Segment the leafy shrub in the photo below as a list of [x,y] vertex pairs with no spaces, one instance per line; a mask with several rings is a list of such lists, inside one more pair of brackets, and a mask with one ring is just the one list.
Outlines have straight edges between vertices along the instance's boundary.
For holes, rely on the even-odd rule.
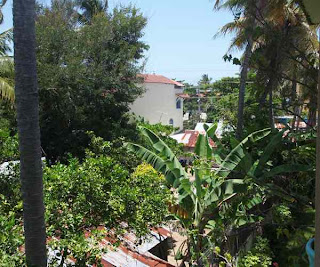
[[[54,239],[50,243],[53,250],[64,251],[64,255],[70,255],[78,261],[93,264],[101,252],[98,247],[99,234],[93,234],[92,230],[96,227],[103,226],[115,230],[116,235],[129,230],[134,231],[139,238],[150,232],[150,227],[155,227],[163,222],[167,213],[167,202],[170,195],[169,190],[162,185],[165,181],[163,176],[158,174],[150,165],[143,164],[137,167],[131,176],[128,171],[111,158],[103,156],[86,157],[83,163],[76,159],[71,158],[68,165],[60,164],[45,168],[44,174],[47,232],[49,236],[60,238],[58,242]],[[93,237],[88,240],[84,238],[84,231],[90,231]],[[88,245],[89,241],[96,245]]]
[[6,161],[14,160],[18,159],[19,155],[18,138],[17,134],[13,135],[12,134],[9,128],[9,123],[8,121],[4,119],[0,119],[0,164]]
[[256,241],[252,249],[247,252],[240,260],[239,263],[239,267],[269,267],[272,263],[272,253],[269,244],[268,240],[259,236],[260,237],[257,237]]

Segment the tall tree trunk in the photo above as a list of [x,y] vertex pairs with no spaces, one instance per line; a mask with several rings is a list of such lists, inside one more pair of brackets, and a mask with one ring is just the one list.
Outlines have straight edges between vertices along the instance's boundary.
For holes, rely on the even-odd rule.
[[251,31],[247,37],[247,43],[245,51],[244,58],[242,65],[240,76],[239,98],[238,103],[237,126],[236,136],[239,140],[243,134],[244,118],[245,92],[249,63],[251,58],[253,45],[253,32],[256,23],[256,19],[260,19],[263,13],[262,11],[266,3],[266,0],[260,0],[258,1],[252,1],[248,6],[247,15],[251,17]]
[[42,170],[40,139],[39,116],[39,101],[36,70],[35,33],[35,0],[13,0],[14,43],[15,79],[15,89],[17,109],[18,132],[19,136],[20,162],[20,174],[22,187],[25,245],[26,258],[28,266],[46,266],[46,237],[44,217]]
[[[315,265],[313,266],[320,266],[320,64],[318,67],[318,85],[317,90],[318,88],[317,97],[317,110],[318,114],[317,123],[317,133],[316,154],[316,163],[315,196],[315,205],[316,209],[315,220]],[[319,45],[319,60],[320,58],[320,29],[318,29]]]
[[241,138],[243,133],[244,115],[245,94],[245,92],[247,77],[249,65],[249,63],[252,53],[252,47],[253,43],[251,35],[248,39],[248,41],[245,52],[244,59],[242,66],[240,78],[239,98],[238,103],[237,125],[237,131],[236,135],[239,140]]

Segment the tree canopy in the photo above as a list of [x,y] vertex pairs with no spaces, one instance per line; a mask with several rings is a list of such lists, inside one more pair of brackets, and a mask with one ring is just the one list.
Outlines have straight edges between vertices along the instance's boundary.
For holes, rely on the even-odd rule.
[[107,140],[111,140],[120,136],[126,136],[136,126],[130,126],[127,114],[130,105],[143,91],[137,84],[137,74],[142,71],[142,61],[148,46],[141,40],[146,21],[137,8],[129,7],[116,8],[108,14],[100,13],[93,17],[90,24],[80,25],[71,17],[66,16],[67,9],[59,6],[39,10],[36,27],[37,33],[37,53],[41,116],[40,120],[41,126],[42,145],[45,153],[52,160],[65,158],[65,151],[81,157],[85,154],[83,148],[88,144],[89,139],[85,132],[91,131]]

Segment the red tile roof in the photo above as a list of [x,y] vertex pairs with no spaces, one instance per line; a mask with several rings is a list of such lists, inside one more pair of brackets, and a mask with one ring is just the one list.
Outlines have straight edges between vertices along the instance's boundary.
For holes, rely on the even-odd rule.
[[184,86],[183,84],[165,77],[161,75],[149,74],[141,74],[138,76],[144,78],[144,82],[147,83],[158,83],[167,84],[171,84],[175,85],[179,87],[183,87]]
[[177,96],[180,96],[178,97],[186,99],[190,98],[190,95],[188,94],[177,94]]
[[[188,143],[185,144],[185,146],[191,148],[195,148],[199,134],[200,134],[199,131],[191,130],[186,130],[184,136],[182,138],[183,141],[186,138],[188,138]],[[210,138],[209,137],[209,142],[211,147],[214,148],[218,147],[217,146],[214,141]]]

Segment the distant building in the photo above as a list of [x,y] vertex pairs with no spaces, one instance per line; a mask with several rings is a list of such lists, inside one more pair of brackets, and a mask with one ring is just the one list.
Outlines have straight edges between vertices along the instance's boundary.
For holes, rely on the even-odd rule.
[[183,127],[183,98],[179,96],[183,91],[184,86],[183,84],[160,75],[148,74],[144,74],[140,76],[143,80],[143,85],[146,92],[131,105],[131,110],[135,115],[143,117],[147,121],[152,124],[161,123],[164,125],[171,125],[180,129],[184,128]]
[[183,121],[188,121],[190,118],[190,113],[188,112],[184,114],[183,117]]

